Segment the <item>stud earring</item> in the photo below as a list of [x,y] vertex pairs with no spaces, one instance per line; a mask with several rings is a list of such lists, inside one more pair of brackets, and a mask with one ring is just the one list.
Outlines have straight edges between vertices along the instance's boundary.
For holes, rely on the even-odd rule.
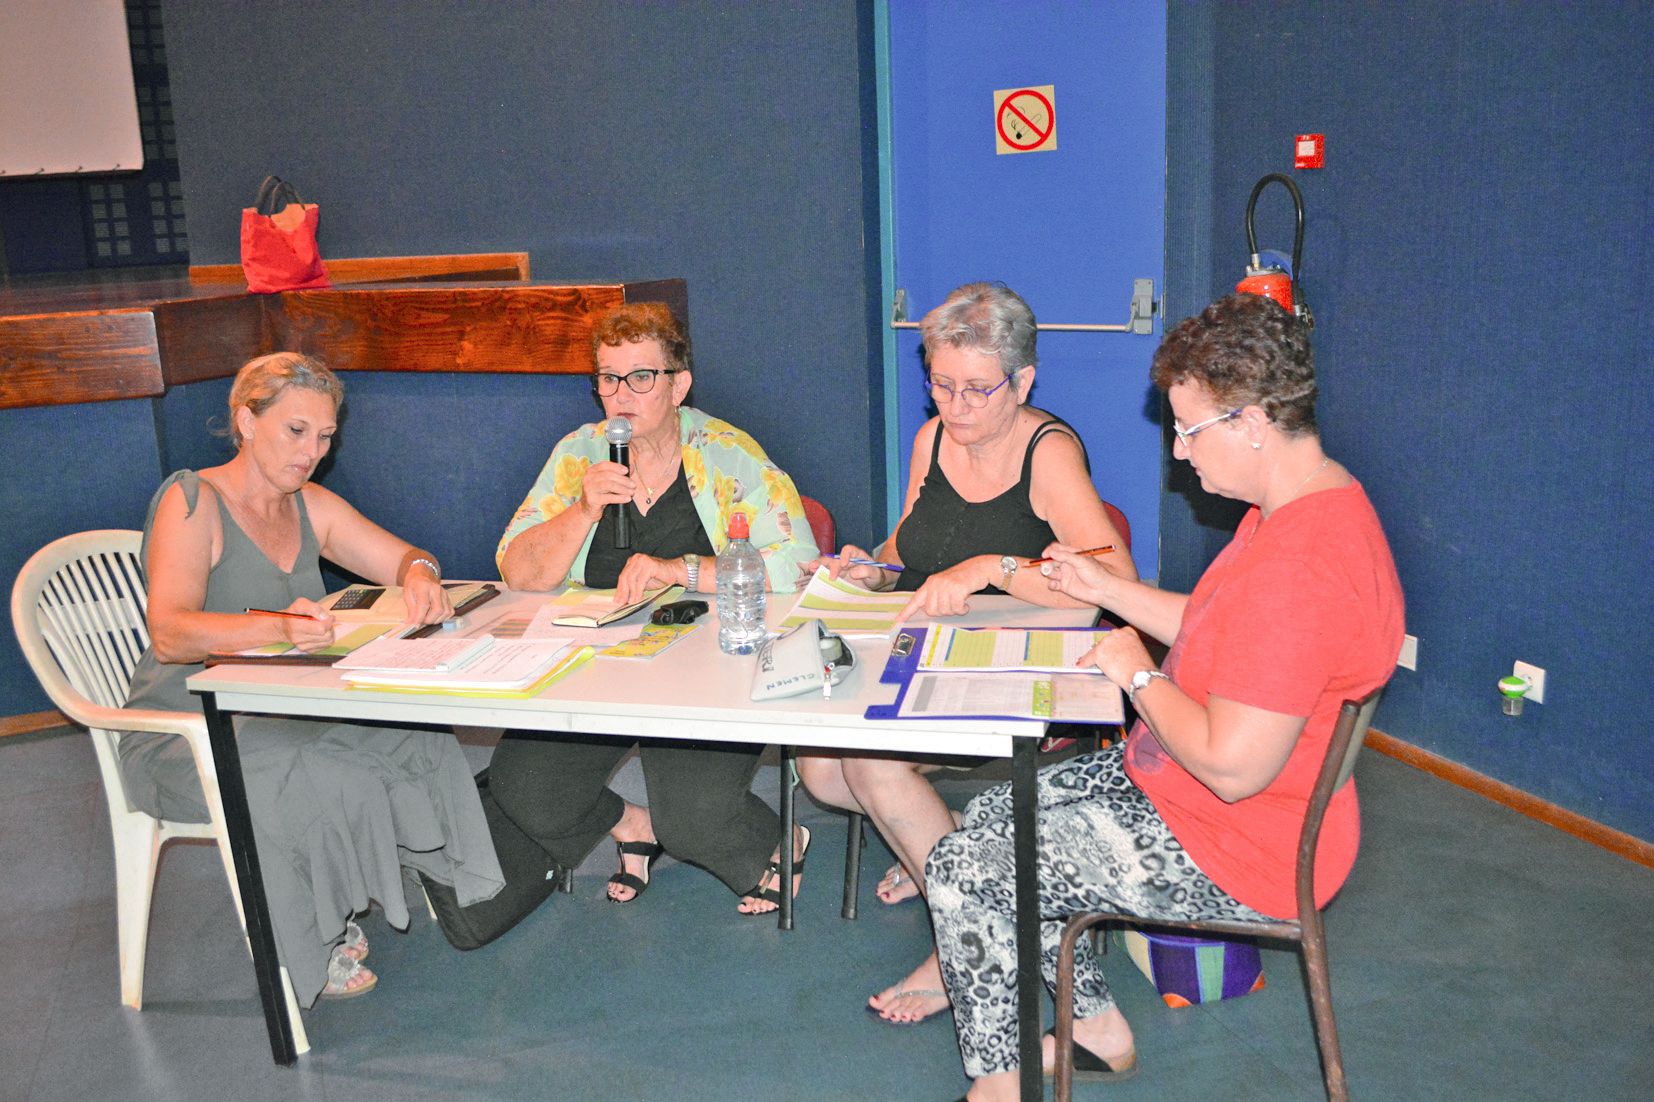
[[1255,450],[1261,449],[1261,442],[1253,441],[1250,446]]

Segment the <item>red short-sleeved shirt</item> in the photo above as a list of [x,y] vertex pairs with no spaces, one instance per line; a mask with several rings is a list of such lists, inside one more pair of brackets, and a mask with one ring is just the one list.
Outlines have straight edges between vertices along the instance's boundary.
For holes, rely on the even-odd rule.
[[[1404,606],[1396,568],[1377,516],[1359,482],[1290,501],[1264,521],[1256,507],[1244,517],[1232,541],[1205,572],[1190,597],[1164,670],[1185,693],[1204,706],[1210,694],[1286,715],[1309,717],[1281,773],[1261,793],[1227,804],[1169,757],[1144,723],[1136,724],[1126,746],[1126,772],[1149,797],[1198,867],[1229,894],[1264,914],[1286,918],[1297,916],[1294,882],[1296,847],[1311,791],[1342,701],[1363,696],[1389,678],[1402,643]],[[1322,906],[1343,885],[1359,845],[1359,810],[1353,781],[1334,797],[1323,826],[1316,867],[1317,904]]]

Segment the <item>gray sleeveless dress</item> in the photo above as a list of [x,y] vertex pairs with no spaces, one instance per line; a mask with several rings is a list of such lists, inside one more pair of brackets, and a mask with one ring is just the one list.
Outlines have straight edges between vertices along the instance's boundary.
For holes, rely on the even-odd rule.
[[[463,905],[488,900],[504,883],[472,776],[454,736],[446,730],[428,731],[241,715],[236,727],[248,798],[277,947],[301,1003],[310,1006],[325,984],[327,961],[349,918],[377,900],[392,926],[406,928],[409,918],[400,869],[405,865],[453,887]],[[211,612],[240,612],[249,607],[284,609],[295,597],[319,598],[326,593],[319,567],[319,546],[300,494],[301,548],[292,572],[282,571],[245,535],[216,494],[223,530],[223,553],[209,577],[204,609]],[[121,767],[130,802],[146,812],[173,821],[204,822],[208,816],[187,743],[175,735],[132,732],[120,744]],[[185,679],[203,667],[160,663],[151,650],[142,656],[132,683],[130,706],[200,712],[200,699],[186,690]],[[201,483],[196,473],[181,470],[164,481],[151,503],[145,526],[145,550],[158,501],[175,481],[193,515]]]

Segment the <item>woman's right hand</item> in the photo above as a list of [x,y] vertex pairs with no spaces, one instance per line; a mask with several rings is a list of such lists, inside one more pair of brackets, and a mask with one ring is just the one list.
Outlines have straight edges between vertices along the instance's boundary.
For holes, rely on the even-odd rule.
[[580,507],[588,522],[595,525],[601,518],[604,508],[611,504],[623,504],[631,501],[636,494],[637,484],[625,466],[611,461],[601,461],[588,467],[583,477]]
[[843,546],[837,557],[824,557],[810,564],[811,573],[818,566],[827,565],[831,579],[842,577],[855,584],[868,589],[881,588],[886,572],[881,567],[867,565],[852,565],[851,560],[873,558],[870,553],[856,546],[847,544]]
[[282,617],[280,621],[284,635],[295,648],[306,653],[312,653],[332,644],[335,637],[336,620],[328,609],[314,601],[304,598],[296,598],[285,610],[298,616]]
[[1100,607],[1109,607],[1108,587],[1117,576],[1103,567],[1097,557],[1077,554],[1073,549],[1059,543],[1052,543],[1043,554],[1052,561],[1040,565],[1041,572],[1048,580],[1049,588],[1080,601]]

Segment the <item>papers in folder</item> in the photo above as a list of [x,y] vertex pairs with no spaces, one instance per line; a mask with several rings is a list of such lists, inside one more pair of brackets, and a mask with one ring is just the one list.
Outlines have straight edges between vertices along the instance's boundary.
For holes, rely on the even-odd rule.
[[827,567],[819,567],[780,626],[785,630],[811,620],[819,620],[830,630],[847,637],[888,637],[896,628],[895,618],[911,599],[910,593],[876,593],[857,586],[843,579],[830,579]]
[[903,718],[989,718],[1115,724],[1123,722],[1123,704],[1121,690],[1106,678],[1086,676],[1080,673],[1047,674],[1014,671],[991,673],[914,673],[896,713]]
[[1119,689],[1093,666],[1077,667],[1073,664],[1094,645],[1106,628],[1086,629],[957,628],[938,624],[914,632],[923,635],[911,659],[891,658],[903,684],[897,703],[886,713],[900,718],[1001,719],[1112,724],[1123,722],[1123,697]]

